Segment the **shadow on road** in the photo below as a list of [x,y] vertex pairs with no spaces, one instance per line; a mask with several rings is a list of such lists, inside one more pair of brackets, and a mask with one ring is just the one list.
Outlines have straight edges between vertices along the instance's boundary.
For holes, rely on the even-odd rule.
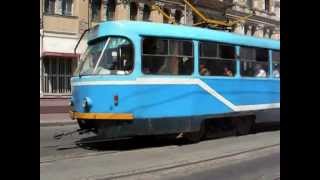
[[[116,140],[111,140],[100,142],[94,142],[102,139],[98,136],[83,138],[77,142],[77,146],[85,149],[97,151],[123,151],[141,149],[159,147],[175,145],[176,146],[187,145],[191,143],[183,139],[176,139],[175,136],[148,136],[136,137],[128,139]],[[254,131],[250,134],[270,131],[280,130],[280,123],[271,123],[273,124],[267,123],[269,124],[257,124],[254,129]],[[235,133],[231,132],[226,132],[220,133],[205,139],[205,140],[209,140],[235,136]]]
[[280,130],[280,122],[275,122],[277,123],[264,123],[256,124],[254,130],[257,133],[262,132],[273,131]]
[[94,141],[98,139],[101,139],[97,136],[94,137],[84,138],[80,140],[77,144],[81,147],[87,149],[99,151],[107,151],[105,150],[112,151],[123,151],[140,149],[166,146],[175,145],[182,145],[188,143],[183,140],[168,136],[144,136],[131,138],[129,139],[115,140],[103,142],[99,142],[87,143],[89,141]]

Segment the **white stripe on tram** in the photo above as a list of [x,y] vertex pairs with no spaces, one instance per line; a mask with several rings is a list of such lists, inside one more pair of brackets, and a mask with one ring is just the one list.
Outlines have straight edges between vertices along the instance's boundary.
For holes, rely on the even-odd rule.
[[234,111],[241,111],[260,110],[267,109],[280,108],[280,103],[261,104],[253,105],[241,105],[237,106],[232,103],[221,95],[211,87],[206,84],[206,83],[199,79],[189,79],[169,78],[138,78],[135,80],[127,81],[98,81],[76,82],[71,82],[72,86],[79,86],[100,85],[166,85],[170,84],[179,85],[186,85],[184,84],[193,85],[197,85],[217,99]]

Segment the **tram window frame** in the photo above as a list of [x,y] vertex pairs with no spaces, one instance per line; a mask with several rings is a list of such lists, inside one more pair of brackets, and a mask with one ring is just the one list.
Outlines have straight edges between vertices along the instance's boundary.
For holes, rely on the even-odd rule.
[[[87,48],[91,45],[93,45],[100,42],[108,39],[109,38],[123,38],[127,40],[130,44],[131,45],[132,61],[132,67],[130,72],[125,74],[107,74],[91,73],[82,74],[83,67],[85,64],[85,62],[81,61],[74,74],[72,75],[75,76],[128,76],[132,75],[135,70],[135,62],[136,64],[135,55],[135,49],[136,49],[135,45],[132,40],[128,36],[114,35],[109,35],[111,36],[107,36],[99,37],[88,42],[88,46]],[[103,58],[104,55],[103,54],[101,58]],[[106,44],[107,41],[105,41]]]
[[[269,57],[269,49],[265,48],[254,47],[244,46],[240,46],[240,52],[239,56],[240,66],[240,76],[243,77],[253,78],[257,78],[261,79],[262,78],[266,78],[270,77],[270,69],[269,64],[270,66]],[[252,52],[251,57],[248,59],[247,57],[243,57],[242,53],[244,49],[251,50]],[[262,68],[265,72],[265,76],[259,76],[259,73]],[[243,70],[245,69],[243,68],[247,69],[247,66],[249,66],[248,70]],[[263,56],[265,57],[261,57],[261,54]],[[259,55],[257,54],[262,53]],[[259,71],[257,72],[254,71]]]
[[[198,62],[199,66],[198,71],[201,77],[202,76],[210,77],[212,76],[227,77],[235,77],[237,73],[237,61],[236,50],[236,46],[235,44],[231,44],[223,43],[212,41],[199,41],[199,45],[198,49],[199,55],[199,60]],[[225,58],[227,57],[224,55],[222,57],[222,54],[221,47],[229,47],[233,49],[233,54],[229,57]],[[215,53],[213,50],[209,51],[211,53],[214,52],[213,54],[212,56],[208,56],[202,49],[205,44],[207,45],[206,48],[211,46],[212,47],[216,48]],[[217,63],[218,64],[224,64],[222,69],[216,68]],[[227,72],[226,72],[225,68],[227,67],[228,68]],[[201,67],[204,63],[204,68]],[[226,63],[230,63],[231,64],[226,64]]]
[[[281,60],[280,55],[280,50],[272,50],[271,54],[272,58],[272,72],[273,70],[272,75],[273,78],[280,79],[281,74],[280,71],[280,58]],[[274,75],[275,65],[278,65],[279,67],[279,69],[278,74],[279,72],[279,77],[278,77]],[[275,60],[274,59],[274,53],[279,53],[278,56],[279,59]]]
[[[194,55],[194,45],[193,40],[188,39],[174,38],[161,37],[149,36],[145,36],[141,38],[141,70],[142,74],[146,75],[159,76],[189,76],[193,75],[194,71],[194,64],[195,60]],[[144,53],[145,51],[144,47],[144,43],[146,39],[165,41],[168,43],[165,47],[167,48],[165,52],[166,53],[154,54],[150,54]],[[170,42],[175,42],[173,41],[181,43],[182,42],[186,42],[190,45],[187,49],[186,54],[190,53],[189,55],[185,55],[183,51],[185,50],[183,50],[181,54],[172,54],[170,47]],[[163,72],[159,73],[159,72],[163,66],[164,68],[167,63],[173,60],[167,59],[165,59],[169,57],[174,58],[179,58],[178,61],[178,70],[177,74],[172,73],[168,72]],[[148,62],[143,58],[148,57],[159,58],[159,63],[163,62],[159,67],[153,68],[145,68],[144,63],[148,64]],[[181,65],[183,67],[189,65],[188,71],[185,70],[187,69],[180,69]],[[192,64],[185,64],[186,62],[190,62]],[[156,73],[154,69],[158,69]],[[170,69],[169,65],[166,68]],[[185,61],[184,58],[188,58]],[[188,48],[192,48],[188,50]],[[180,45],[179,48],[181,47]],[[183,64],[180,63],[182,62]],[[148,71],[146,70],[149,69]]]

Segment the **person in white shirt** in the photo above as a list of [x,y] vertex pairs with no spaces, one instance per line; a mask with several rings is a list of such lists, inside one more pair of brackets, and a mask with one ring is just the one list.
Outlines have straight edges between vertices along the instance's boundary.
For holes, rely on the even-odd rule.
[[266,76],[266,71],[264,70],[260,64],[259,63],[256,67],[256,72],[255,77],[266,77],[267,75]]
[[280,78],[280,73],[278,65],[276,65],[274,69],[272,75],[273,73],[273,77]]

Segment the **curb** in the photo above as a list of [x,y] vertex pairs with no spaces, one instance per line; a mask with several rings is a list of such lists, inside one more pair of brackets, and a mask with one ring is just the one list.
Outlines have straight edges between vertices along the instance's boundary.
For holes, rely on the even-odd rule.
[[40,119],[40,127],[44,127],[57,126],[73,125],[76,125],[77,123],[77,121],[69,121],[71,120],[65,121],[51,121],[49,122],[45,121],[41,121]]
[[40,114],[47,114],[62,113],[69,113],[69,106],[64,106],[59,105],[55,106],[40,106]]

